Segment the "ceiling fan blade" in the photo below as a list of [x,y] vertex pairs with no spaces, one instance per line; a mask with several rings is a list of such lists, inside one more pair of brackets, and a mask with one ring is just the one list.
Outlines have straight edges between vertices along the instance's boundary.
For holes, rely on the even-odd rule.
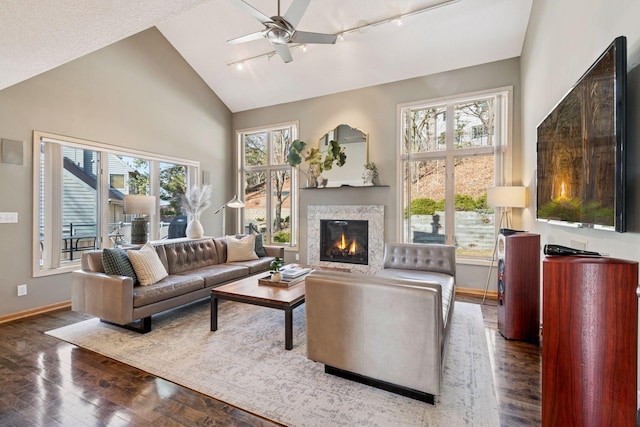
[[232,44],[238,44],[256,40],[259,40],[264,38],[264,31],[261,31],[253,33],[247,35],[228,40],[227,39],[227,43]]
[[298,43],[303,43],[330,44],[335,44],[337,37],[336,35],[332,34],[317,33],[300,31],[295,31],[293,36],[291,42]]
[[284,17],[294,28],[298,25],[308,6],[311,0],[293,0]]
[[242,0],[230,0],[239,7],[244,10],[252,16],[259,21],[264,24],[272,21],[271,18],[265,15],[261,12],[256,9],[252,6]]
[[282,58],[283,62],[287,63],[291,62],[293,58],[292,59],[291,53],[287,45],[285,44],[273,44],[274,47],[279,56]]

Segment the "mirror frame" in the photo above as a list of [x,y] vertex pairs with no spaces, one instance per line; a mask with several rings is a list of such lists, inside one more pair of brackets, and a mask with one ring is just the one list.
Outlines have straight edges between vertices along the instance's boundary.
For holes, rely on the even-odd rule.
[[[328,179],[326,187],[355,186],[363,186],[362,173],[365,163],[369,162],[369,134],[360,128],[354,127],[343,122],[325,133],[318,141],[318,147],[322,153],[326,152],[329,141],[336,140],[345,150],[347,157],[344,166],[338,167],[334,165],[331,170],[322,172],[322,177]],[[338,129],[343,126],[347,127],[354,132],[359,132],[364,140],[355,143],[364,142],[364,153],[360,154],[354,158],[354,153],[352,152],[350,157],[349,148],[351,142],[340,141],[336,136],[338,133]],[[364,154],[364,160],[359,167],[355,167],[353,162],[358,161],[358,157],[362,158],[362,154]]]

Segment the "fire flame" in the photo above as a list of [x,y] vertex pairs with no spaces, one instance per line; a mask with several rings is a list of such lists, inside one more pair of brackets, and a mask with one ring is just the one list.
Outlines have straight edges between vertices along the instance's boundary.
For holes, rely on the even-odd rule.
[[346,244],[346,239],[344,233],[342,233],[341,237],[341,241],[338,247],[340,250],[344,250],[345,249],[347,245]]
[[[342,233],[340,242],[337,246],[337,248],[344,251],[347,247],[347,245],[346,238],[344,233]],[[351,255],[355,255],[357,247],[356,242],[354,239],[349,246],[348,254]]]

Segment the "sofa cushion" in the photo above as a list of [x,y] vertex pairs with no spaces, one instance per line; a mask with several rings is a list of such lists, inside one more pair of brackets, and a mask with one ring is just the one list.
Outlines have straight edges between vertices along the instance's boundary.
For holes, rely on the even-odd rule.
[[258,258],[254,249],[255,245],[255,235],[250,234],[238,239],[234,236],[227,236],[227,257],[226,262],[254,260]]
[[204,288],[204,280],[198,276],[180,275],[170,275],[155,283],[147,286],[139,286],[134,288],[133,295],[133,307],[140,307],[165,300]]
[[147,243],[139,250],[132,250],[128,251],[129,257],[139,281],[142,286],[145,286],[153,284],[168,276],[168,274],[153,246],[149,243]]
[[213,287],[229,281],[238,279],[249,275],[249,268],[241,265],[225,264],[219,264],[207,267],[197,268],[184,273],[185,276],[196,276],[204,279],[204,287]]
[[261,257],[255,260],[242,261],[232,262],[228,264],[233,265],[237,265],[247,267],[249,270],[249,274],[254,274],[262,272],[268,270],[271,262],[276,258],[272,257]]
[[134,282],[134,285],[138,283],[138,279],[127,253],[124,249],[116,247],[117,248],[105,248],[102,252],[102,262],[105,273],[110,275],[127,276],[132,278]]

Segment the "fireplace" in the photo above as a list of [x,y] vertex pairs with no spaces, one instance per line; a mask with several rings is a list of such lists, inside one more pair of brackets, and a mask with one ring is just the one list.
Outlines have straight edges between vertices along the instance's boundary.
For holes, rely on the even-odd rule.
[[340,219],[320,219],[320,261],[368,265],[368,238],[369,236],[367,220]]

